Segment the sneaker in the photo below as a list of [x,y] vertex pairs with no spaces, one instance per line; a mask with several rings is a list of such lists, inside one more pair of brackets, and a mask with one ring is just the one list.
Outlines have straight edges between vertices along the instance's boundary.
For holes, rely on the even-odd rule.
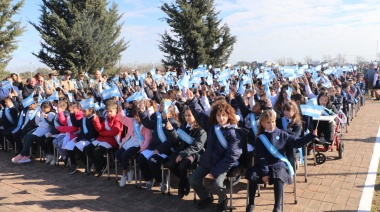
[[146,190],[151,190],[153,186],[153,182],[151,181],[147,181],[146,184]]
[[127,175],[125,175],[123,174],[120,180],[119,185],[120,187],[124,187],[126,184],[127,179]]
[[227,206],[228,202],[227,196],[225,196],[225,198],[221,201],[223,202],[218,203],[217,206],[217,211],[220,212],[225,212],[227,210]]
[[255,205],[247,205],[246,210],[246,212],[253,212],[255,207]]
[[11,160],[12,162],[17,164],[22,158],[23,157],[19,154],[17,155],[13,158]]
[[20,164],[29,163],[31,162],[31,159],[29,157],[25,156],[24,157],[16,163]]
[[212,194],[211,193],[208,195],[210,196],[204,199],[199,201],[197,205],[197,208],[200,209],[204,209],[208,207],[213,203],[214,199]]
[[72,165],[70,169],[69,170],[69,174],[71,175],[75,173],[79,167],[79,165]]
[[52,155],[47,155],[45,164],[49,164],[52,160],[54,156]]
[[55,157],[51,160],[50,165],[54,166],[52,165],[56,165],[56,161]]
[[133,179],[134,173],[134,169],[133,171],[132,169],[128,171],[127,174],[127,179],[128,183],[131,183]]

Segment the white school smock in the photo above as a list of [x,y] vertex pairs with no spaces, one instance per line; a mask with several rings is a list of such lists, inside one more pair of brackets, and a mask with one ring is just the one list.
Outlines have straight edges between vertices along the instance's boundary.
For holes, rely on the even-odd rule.
[[[36,123],[37,123],[39,127],[33,132],[33,135],[35,135],[39,137],[41,137],[46,134],[50,132],[53,128],[52,126],[47,123],[44,119],[42,115],[37,117],[36,118]],[[50,112],[49,111],[47,120],[52,121],[54,118],[56,113]]]

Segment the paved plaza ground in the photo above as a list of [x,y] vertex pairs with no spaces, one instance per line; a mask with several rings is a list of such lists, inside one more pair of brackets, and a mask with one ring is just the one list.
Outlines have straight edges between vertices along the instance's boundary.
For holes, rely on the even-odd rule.
[[[172,179],[172,196],[161,195],[157,186],[151,191],[137,189],[132,184],[120,189],[115,181],[114,174],[109,181],[105,175],[99,179],[93,176],[85,176],[82,169],[74,175],[69,175],[63,166],[58,167],[42,164],[36,158],[31,164],[23,165],[16,165],[11,163],[13,152],[0,152],[0,212],[11,211],[97,211],[179,211],[183,212],[195,210],[192,193],[183,200],[176,198],[177,191],[175,187],[176,179]],[[293,186],[287,185],[285,191],[285,211],[357,211],[365,182],[380,121],[380,102],[368,100],[349,127],[349,133],[344,133],[343,138],[345,145],[345,154],[343,159],[338,159],[338,151],[326,153],[328,159],[324,164],[315,166],[313,164],[312,156],[308,156],[308,182],[304,183],[304,172],[302,167],[298,170],[297,185],[298,204],[294,204]],[[273,211],[273,187],[262,188],[261,196],[256,199],[256,211]],[[244,179],[234,188],[233,203],[235,207],[234,211],[245,211],[246,182]],[[215,206],[208,211],[216,211]],[[206,180],[206,184],[210,186],[210,181]]]

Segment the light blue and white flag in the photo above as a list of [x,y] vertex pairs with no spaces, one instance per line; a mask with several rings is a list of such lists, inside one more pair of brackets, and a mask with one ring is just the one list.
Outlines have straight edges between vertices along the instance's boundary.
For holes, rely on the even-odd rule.
[[104,71],[104,67],[103,66],[100,70],[100,72],[102,75]]
[[185,71],[184,74],[184,75],[182,79],[178,81],[178,84],[180,87],[189,88],[190,77],[189,76]]
[[317,98],[313,98],[309,99],[306,103],[308,105],[318,105],[317,100]]
[[58,101],[59,99],[59,95],[57,91],[54,91],[56,92],[52,92],[54,93],[46,99],[50,101],[52,100],[54,100]]
[[5,80],[3,81],[2,82],[2,86],[3,90],[7,90],[12,88],[13,87],[11,82]]
[[172,103],[171,101],[164,101],[164,110],[163,110],[167,115],[169,107],[173,104]]
[[324,107],[319,105],[300,105],[301,110],[303,115],[305,115],[315,118],[319,118],[324,110]]
[[71,104],[73,101],[73,94],[69,92],[67,93],[69,101]]
[[286,90],[288,100],[292,99],[291,98],[292,91],[293,91],[291,87],[289,85],[287,90],[287,92]]
[[34,94],[34,91],[32,94],[23,100],[22,99],[22,103],[24,107],[25,108],[31,105],[32,104],[36,103],[35,102],[33,98]]
[[82,110],[85,110],[86,109],[95,107],[95,105],[92,98],[87,98],[89,99],[85,99],[80,102],[80,103]]
[[102,96],[103,100],[106,100],[112,97],[116,97],[114,96],[120,97],[120,92],[117,86],[114,86],[110,88],[105,90],[102,92]]
[[230,69],[228,68],[226,69],[222,71],[221,71],[219,76],[218,79],[219,82],[226,81],[228,78],[229,80],[231,76],[230,75]]

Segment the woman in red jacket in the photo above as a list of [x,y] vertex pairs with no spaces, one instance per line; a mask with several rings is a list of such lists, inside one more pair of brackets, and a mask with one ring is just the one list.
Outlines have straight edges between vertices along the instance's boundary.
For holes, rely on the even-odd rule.
[[92,143],[92,144],[85,147],[84,150],[88,157],[90,162],[91,162],[95,165],[95,169],[98,179],[105,172],[106,168],[106,160],[104,156],[109,148],[117,148],[120,141],[120,137],[122,132],[122,125],[117,115],[117,106],[116,102],[111,100],[107,102],[106,107],[106,113],[107,115],[105,119],[101,121],[98,116],[94,117],[94,121],[93,121],[95,129],[99,132],[99,136]]

